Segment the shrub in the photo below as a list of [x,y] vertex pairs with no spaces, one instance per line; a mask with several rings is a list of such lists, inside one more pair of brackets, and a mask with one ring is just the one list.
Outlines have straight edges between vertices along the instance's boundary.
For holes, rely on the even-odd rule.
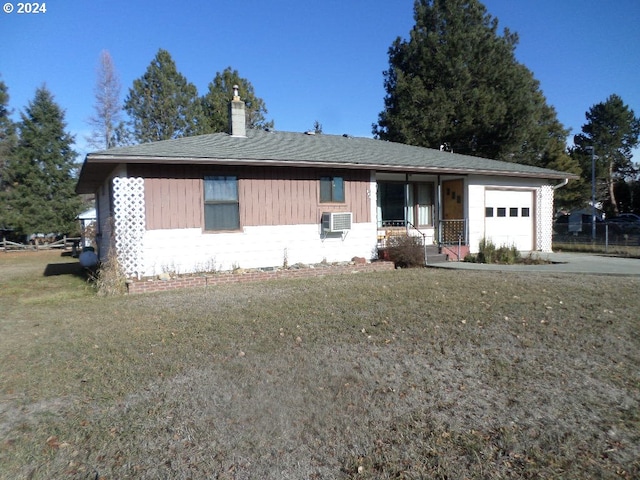
[[494,243],[490,240],[483,238],[479,244],[479,250],[477,258],[479,263],[494,263],[496,258],[496,247]]
[[420,237],[405,235],[390,237],[387,250],[390,261],[393,261],[397,268],[406,268],[421,267],[425,265],[424,249]]
[[99,268],[95,277],[95,283],[98,294],[102,296],[123,295],[126,291],[126,275],[121,266],[114,248],[110,248],[105,261],[101,263]]
[[507,264],[511,265],[520,262],[520,254],[515,245],[507,246],[503,244],[496,252],[496,263]]
[[483,238],[479,244],[479,250],[477,255],[470,254],[465,257],[464,261],[474,263],[485,263],[512,264],[519,263],[521,259],[520,254],[514,244],[510,246],[503,245],[498,248],[496,246],[491,240]]

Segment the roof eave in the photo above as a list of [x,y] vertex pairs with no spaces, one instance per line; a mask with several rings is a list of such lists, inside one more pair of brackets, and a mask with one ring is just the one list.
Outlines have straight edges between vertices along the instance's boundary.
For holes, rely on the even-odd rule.
[[301,160],[265,159],[254,159],[240,158],[236,159],[203,157],[139,156],[121,156],[94,154],[89,154],[84,164],[93,164],[116,165],[124,163],[149,164],[154,164],[159,162],[178,165],[187,164],[214,165],[261,166],[273,166],[344,169],[359,169],[383,171],[395,171],[436,174],[487,175],[494,175],[511,177],[555,179],[578,179],[579,176],[563,172],[549,171],[539,172],[513,171],[495,169],[462,168],[454,167],[407,165],[395,165],[371,163],[307,161]]

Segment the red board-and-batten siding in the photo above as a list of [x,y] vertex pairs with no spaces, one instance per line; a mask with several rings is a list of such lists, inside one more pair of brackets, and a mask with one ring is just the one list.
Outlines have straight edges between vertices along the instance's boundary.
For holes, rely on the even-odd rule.
[[[165,229],[204,228],[203,201],[203,178],[209,175],[235,175],[238,179],[241,227],[308,224],[319,224],[322,212],[330,211],[341,212],[353,212],[353,223],[371,222],[371,210],[369,205],[370,171],[335,171],[288,167],[230,167],[162,165],[127,165],[128,176],[145,178],[145,198],[147,230]],[[320,176],[340,176],[344,179],[345,203],[319,203]]]

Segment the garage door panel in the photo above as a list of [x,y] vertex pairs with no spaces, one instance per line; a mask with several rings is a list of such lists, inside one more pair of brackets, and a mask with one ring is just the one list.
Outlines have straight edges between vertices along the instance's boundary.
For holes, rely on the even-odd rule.
[[527,190],[494,190],[486,189],[485,194],[485,238],[489,239],[497,246],[514,246],[521,251],[526,251],[534,249],[533,191]]

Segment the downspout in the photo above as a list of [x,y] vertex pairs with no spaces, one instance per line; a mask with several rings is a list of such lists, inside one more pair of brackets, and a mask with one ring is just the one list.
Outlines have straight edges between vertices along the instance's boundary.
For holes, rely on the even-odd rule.
[[552,187],[554,191],[567,185],[569,181],[569,178],[565,178],[560,184],[553,186]]

